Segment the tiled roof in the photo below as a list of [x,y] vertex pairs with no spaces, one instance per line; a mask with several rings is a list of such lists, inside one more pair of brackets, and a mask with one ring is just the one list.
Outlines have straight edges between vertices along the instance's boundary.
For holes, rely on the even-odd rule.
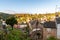
[[54,21],[47,21],[49,22],[44,22],[44,24],[43,24],[45,28],[56,28],[56,25]]

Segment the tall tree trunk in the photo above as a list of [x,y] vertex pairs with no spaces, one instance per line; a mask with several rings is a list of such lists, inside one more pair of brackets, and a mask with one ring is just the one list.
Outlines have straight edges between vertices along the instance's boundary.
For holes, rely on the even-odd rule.
[[12,29],[13,31],[13,25],[11,25]]

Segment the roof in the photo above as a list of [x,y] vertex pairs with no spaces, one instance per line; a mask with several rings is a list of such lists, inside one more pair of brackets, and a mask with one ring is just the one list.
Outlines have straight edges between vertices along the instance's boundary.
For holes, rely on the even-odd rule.
[[57,17],[56,20],[57,24],[60,24],[60,17]]
[[36,23],[37,26],[39,22],[37,21],[39,20],[32,20],[30,21],[31,25],[34,25]]
[[56,28],[56,23],[53,21],[47,21],[49,22],[44,22],[44,24],[43,24],[45,28]]

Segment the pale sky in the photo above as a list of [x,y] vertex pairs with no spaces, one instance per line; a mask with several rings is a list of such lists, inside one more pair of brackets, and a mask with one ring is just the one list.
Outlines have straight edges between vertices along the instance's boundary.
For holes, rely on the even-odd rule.
[[[57,4],[57,7],[60,6],[60,0],[0,0],[0,11],[3,11],[3,12],[10,12],[10,13],[16,12],[16,13],[46,13],[47,11],[49,13],[55,12],[55,9]],[[60,10],[57,10],[60,11]],[[59,9],[59,8],[58,9]]]

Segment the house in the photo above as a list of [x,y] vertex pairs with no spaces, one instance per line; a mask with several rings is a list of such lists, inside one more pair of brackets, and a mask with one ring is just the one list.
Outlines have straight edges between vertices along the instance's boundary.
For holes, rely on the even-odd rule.
[[48,37],[52,36],[56,37],[57,36],[56,33],[57,35],[57,30],[56,25],[54,21],[47,21],[43,23],[43,24],[38,21],[39,20],[35,20],[31,22],[32,31],[31,29],[30,34],[32,36],[29,36],[33,39],[31,40],[46,40]]
[[43,39],[45,40],[49,37],[51,37],[49,36],[57,37],[57,30],[56,23],[53,21],[48,21],[44,23],[43,34]]
[[30,36],[32,40],[43,40],[43,25],[41,24],[40,23],[38,20],[34,20],[30,21],[30,22],[32,30],[30,30]]

